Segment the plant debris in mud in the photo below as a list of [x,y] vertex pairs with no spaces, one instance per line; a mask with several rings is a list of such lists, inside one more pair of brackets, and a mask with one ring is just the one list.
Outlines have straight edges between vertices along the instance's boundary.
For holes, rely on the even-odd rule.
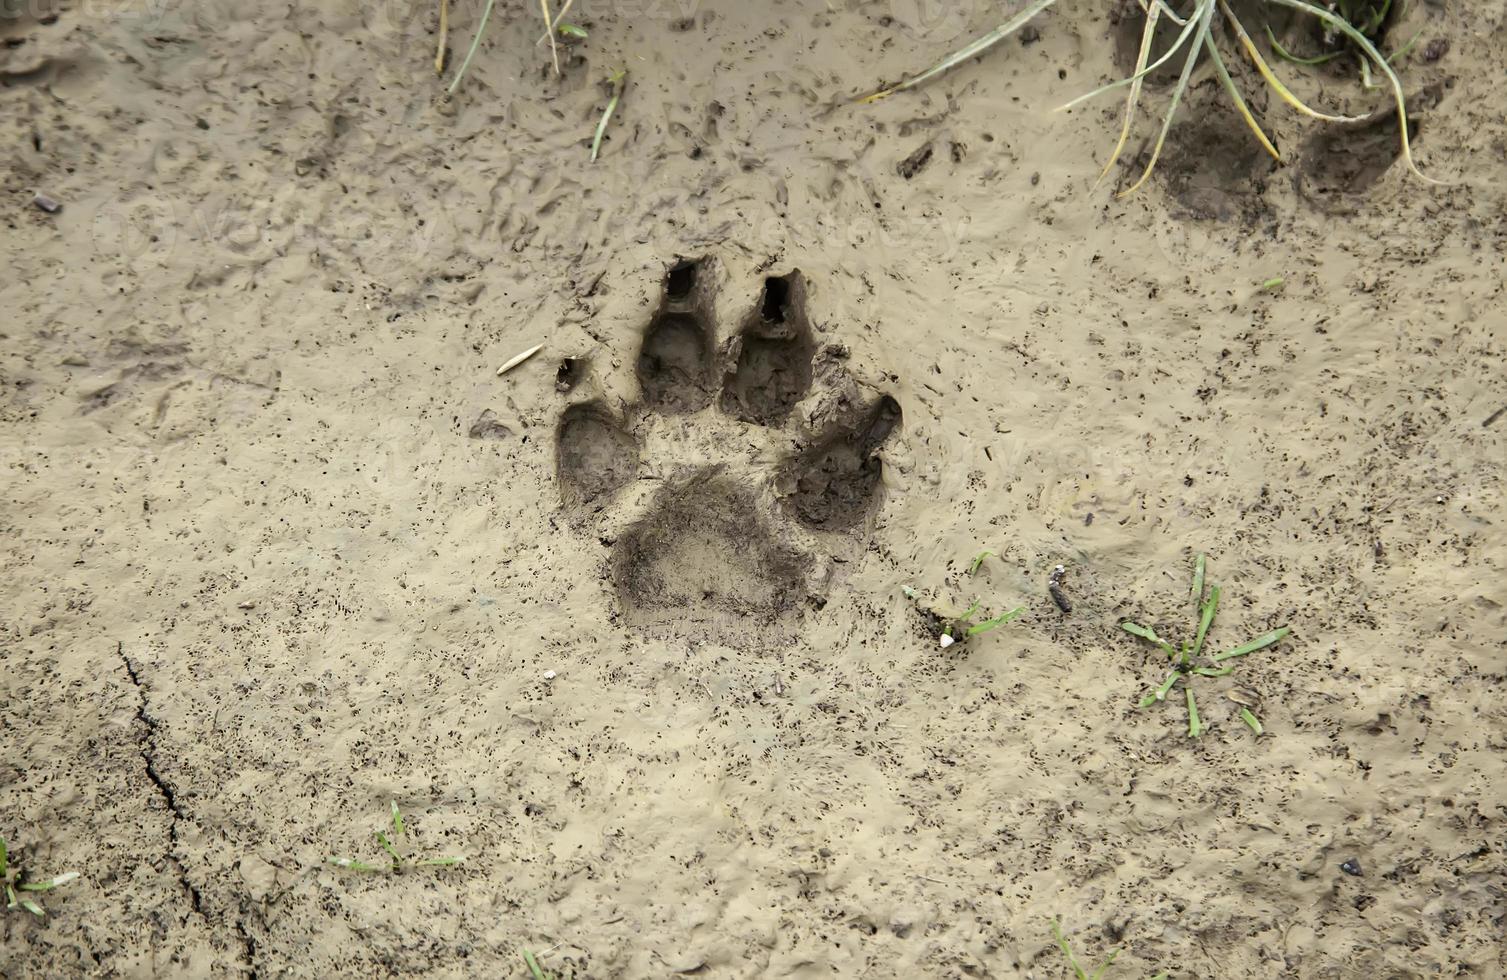
[[[916,589],[906,585],[903,589],[905,595],[917,604],[918,609],[943,649],[997,628],[1018,617],[1024,610],[1024,606],[1019,606],[995,617],[976,621],[974,617],[979,614],[982,606],[981,601],[973,601],[966,610],[958,614],[944,613],[922,604]],[[969,565],[967,576],[972,579],[987,558],[995,556],[993,552],[985,550],[976,555]]]
[[46,911],[30,894],[48,891],[74,880],[80,876],[78,872],[67,872],[45,880],[30,880],[25,872],[11,863],[8,842],[0,835],[0,879],[3,883],[7,910],[23,909],[39,917],[46,916]]
[[396,801],[392,801],[390,810],[392,837],[381,831],[375,832],[375,837],[389,856],[389,862],[376,864],[345,857],[329,857],[329,863],[341,869],[365,872],[377,872],[398,873],[410,868],[455,866],[464,862],[464,857],[452,856],[416,859],[404,857],[395,844],[406,834],[406,825]]
[[[1183,685],[1189,720],[1188,735],[1195,738],[1200,736],[1204,728],[1190,681],[1193,676],[1214,677],[1228,676],[1234,669],[1227,661],[1245,656],[1275,644],[1288,634],[1289,627],[1283,626],[1224,652],[1210,656],[1206,666],[1195,663],[1205,648],[1205,641],[1218,607],[1221,591],[1218,585],[1206,584],[1206,556],[1200,553],[1195,560],[1192,596],[1198,615],[1195,637],[1191,645],[1186,640],[1178,648],[1161,638],[1152,628],[1128,621],[1121,623],[1122,630],[1154,644],[1168,655],[1173,668],[1162,684],[1138,703],[1140,708],[1148,708],[1165,702],[1180,680]],[[1262,735],[1264,728],[1251,709],[1257,703],[1253,695],[1237,690],[1228,696],[1239,706],[1239,715],[1257,736]]]
[[[1206,54],[1235,109],[1262,147],[1275,159],[1280,159],[1279,151],[1260,126],[1230,74],[1216,42],[1215,24],[1218,19],[1227,22],[1263,79],[1282,101],[1304,115],[1327,122],[1352,123],[1365,118],[1340,116],[1316,111],[1296,97],[1274,73],[1227,0],[1197,0],[1177,5],[1188,11],[1184,16],[1166,0],[1144,0],[1145,23],[1135,69],[1130,76],[1094,90],[1060,108],[1067,109],[1102,94],[1128,87],[1121,134],[1099,179],[1103,180],[1124,152],[1137,111],[1145,79],[1178,57],[1182,62],[1150,158],[1140,176],[1120,196],[1132,194],[1146,182],[1157,166],[1173,123],[1201,57]],[[1402,156],[1409,170],[1428,183],[1439,183],[1420,172],[1412,157],[1405,95],[1390,58],[1382,55],[1372,40],[1386,18],[1392,0],[1382,0],[1379,17],[1375,5],[1356,0],[1343,0],[1337,5],[1300,0],[1263,0],[1264,5],[1290,9],[1316,18],[1328,33],[1360,56],[1365,84],[1370,87],[1373,66],[1391,89],[1399,125]],[[1005,23],[918,74],[855,100],[870,103],[918,86],[983,53],[1020,30],[1057,0],[1033,0]],[[1181,28],[1168,49],[1158,55],[1154,50],[1158,25],[1166,20]]]

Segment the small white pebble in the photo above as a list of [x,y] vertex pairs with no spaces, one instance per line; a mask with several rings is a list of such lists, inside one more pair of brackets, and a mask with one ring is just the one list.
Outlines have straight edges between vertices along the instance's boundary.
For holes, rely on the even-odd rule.
[[954,643],[955,641],[950,635],[944,634],[940,637],[940,646],[945,649]]
[[556,671],[552,670],[547,670],[543,676],[545,680],[553,680],[557,675]]

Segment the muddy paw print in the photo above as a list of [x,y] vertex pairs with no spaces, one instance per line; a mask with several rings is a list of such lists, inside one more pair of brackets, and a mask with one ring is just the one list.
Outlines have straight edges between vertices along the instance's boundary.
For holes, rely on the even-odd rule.
[[765,279],[761,297],[719,343],[715,290],[716,268],[709,260],[678,263],[667,272],[657,310],[645,329],[635,364],[639,400],[619,414],[600,396],[574,402],[564,413],[557,429],[556,470],[560,493],[576,524],[610,548],[605,569],[624,625],[651,635],[692,637],[745,647],[793,638],[806,611],[822,607],[825,592],[862,548],[883,496],[883,448],[900,427],[901,408],[892,397],[863,388],[845,367],[846,349],[830,344],[818,346],[806,313],[805,283],[798,271]]

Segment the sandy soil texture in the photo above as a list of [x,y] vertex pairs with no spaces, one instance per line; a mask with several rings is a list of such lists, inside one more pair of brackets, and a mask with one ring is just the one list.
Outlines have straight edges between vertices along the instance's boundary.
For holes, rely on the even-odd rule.
[[[1327,128],[1282,106],[1240,57],[1229,64],[1284,156],[1265,158],[1204,66],[1156,178],[1124,200],[1155,124],[1144,112],[1124,163],[1095,188],[1120,124],[1117,100],[1050,109],[1125,72],[1139,31],[1133,4],[1064,0],[1028,33],[923,89],[865,107],[850,98],[919,68],[1001,21],[1014,5],[920,0],[582,0],[555,78],[535,6],[502,0],[457,97],[433,73],[438,7],[426,1],[0,0],[0,559],[0,832],[32,879],[75,870],[82,878],[40,897],[51,914],[0,916],[3,977],[525,977],[524,947],[562,977],[1067,977],[1054,918],[1086,962],[1121,948],[1112,979],[1507,977],[1507,297],[1507,3],[1415,0],[1390,32],[1420,44],[1403,66],[1426,185],[1400,166],[1394,120]],[[1118,627],[1131,618],[1179,641],[1191,636],[1190,563],[1202,551],[1224,596],[1208,642],[1220,650],[1284,624],[1292,633],[1222,677],[1195,677],[1206,734],[1190,740],[1182,706],[1135,707],[1166,676],[1165,658]],[[332,855],[375,862],[393,801],[407,817],[403,853],[466,856],[462,866],[364,874],[329,866]],[[1295,88],[1334,112],[1384,110],[1351,69],[1284,67]],[[936,622],[978,600],[980,618],[1024,606],[1016,621],[942,650]],[[611,71],[627,67],[627,88],[595,165],[587,157]],[[477,24],[480,3],[450,9],[452,71]],[[1257,739],[1236,714],[1248,702],[1266,725]],[[498,366],[538,342],[540,353],[501,377]],[[1058,564],[1067,612],[1047,592]]]

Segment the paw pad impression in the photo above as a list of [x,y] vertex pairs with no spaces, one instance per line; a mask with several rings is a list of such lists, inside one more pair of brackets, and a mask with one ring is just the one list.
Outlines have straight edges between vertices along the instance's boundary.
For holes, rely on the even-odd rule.
[[[820,358],[806,310],[806,284],[799,271],[765,278],[760,298],[719,347],[712,266],[704,259],[670,266],[633,365],[641,398],[622,418],[600,399],[572,404],[556,428],[556,473],[563,501],[579,515],[599,524],[599,536],[612,547],[606,571],[627,624],[651,634],[699,637],[742,647],[790,637],[806,604],[821,605],[808,586],[817,553],[858,545],[852,534],[878,507],[883,465],[879,452],[901,423],[901,406],[886,394],[865,401],[838,357]],[[819,404],[836,406],[806,419],[809,436],[783,431],[798,407],[816,389],[827,395]]]

